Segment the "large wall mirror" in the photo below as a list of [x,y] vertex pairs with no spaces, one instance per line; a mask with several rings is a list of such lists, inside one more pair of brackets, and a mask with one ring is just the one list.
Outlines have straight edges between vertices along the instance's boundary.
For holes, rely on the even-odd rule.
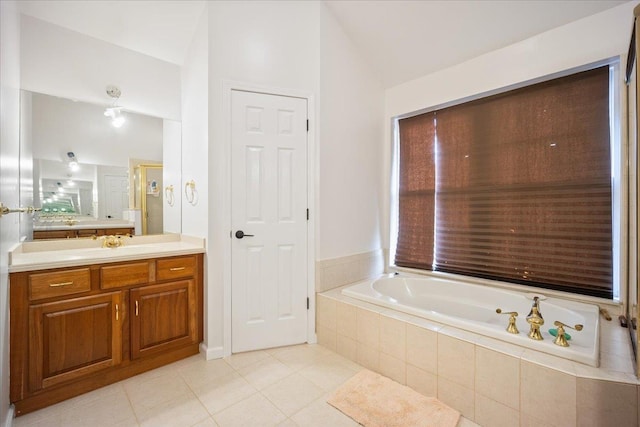
[[180,231],[180,196],[171,194],[172,188],[180,189],[180,140],[181,130],[178,122],[122,110],[118,112],[119,121],[112,115],[104,115],[109,105],[96,105],[28,91],[21,91],[21,144],[30,149],[32,177],[31,182],[33,205],[41,210],[34,215],[32,232],[26,233],[26,239],[85,237],[93,235],[120,233],[128,231],[138,235]]
[[636,375],[640,376],[640,362],[639,351],[640,332],[637,328],[640,300],[640,263],[639,259],[640,251],[640,178],[638,172],[640,161],[640,152],[638,148],[640,123],[638,114],[640,110],[640,82],[638,78],[638,56],[640,52],[640,41],[637,35],[640,6],[636,6],[634,10],[634,25],[627,59],[625,80],[627,84],[628,139],[629,171],[629,276],[628,301],[626,313],[632,344],[636,358]]

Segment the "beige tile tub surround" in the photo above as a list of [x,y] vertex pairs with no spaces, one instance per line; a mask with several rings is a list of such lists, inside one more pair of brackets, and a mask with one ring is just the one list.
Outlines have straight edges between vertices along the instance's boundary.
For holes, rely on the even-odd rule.
[[369,252],[342,257],[316,261],[316,292],[322,292],[351,283],[380,275],[384,269],[384,254],[382,250],[378,250]]
[[337,352],[345,357],[428,396],[437,398],[461,412],[463,416],[483,426],[605,426],[639,426],[640,383],[634,374],[625,333],[612,322],[603,322],[601,333],[601,353],[608,362],[600,369],[519,347],[514,345],[343,296],[338,288],[318,295],[318,309],[335,313],[335,319],[327,319],[327,313],[318,313],[319,343],[330,347],[337,342]]

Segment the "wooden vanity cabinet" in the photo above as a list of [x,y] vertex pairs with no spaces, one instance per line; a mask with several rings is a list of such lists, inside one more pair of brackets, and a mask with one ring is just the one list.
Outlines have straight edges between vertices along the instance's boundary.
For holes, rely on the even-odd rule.
[[122,358],[122,317],[119,313],[122,307],[122,292],[108,293],[29,306],[29,390],[35,391],[49,387],[118,365]]
[[183,280],[168,283],[137,288],[130,291],[131,335],[130,341],[131,359],[136,359],[196,342],[197,338],[197,315],[194,305],[196,299],[195,295],[196,289],[194,280]]
[[190,255],[27,272],[10,273],[10,326],[11,400],[15,405],[17,416],[197,353],[202,339],[202,299],[203,289],[202,266],[203,254]]

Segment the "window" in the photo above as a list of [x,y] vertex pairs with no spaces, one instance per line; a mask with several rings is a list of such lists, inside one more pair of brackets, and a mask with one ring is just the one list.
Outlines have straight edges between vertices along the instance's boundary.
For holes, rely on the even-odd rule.
[[605,66],[466,103],[399,120],[399,176],[398,237],[395,259],[396,265],[482,277],[609,298],[613,296],[612,210],[609,97],[609,67]]

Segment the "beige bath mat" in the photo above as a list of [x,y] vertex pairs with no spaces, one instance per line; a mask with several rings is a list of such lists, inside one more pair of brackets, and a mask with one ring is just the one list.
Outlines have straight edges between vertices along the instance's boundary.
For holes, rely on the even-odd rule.
[[363,370],[346,382],[328,400],[327,402],[362,425],[369,427],[417,426],[428,427],[456,427],[461,414],[434,398],[430,398],[422,395],[409,388],[368,370]]

